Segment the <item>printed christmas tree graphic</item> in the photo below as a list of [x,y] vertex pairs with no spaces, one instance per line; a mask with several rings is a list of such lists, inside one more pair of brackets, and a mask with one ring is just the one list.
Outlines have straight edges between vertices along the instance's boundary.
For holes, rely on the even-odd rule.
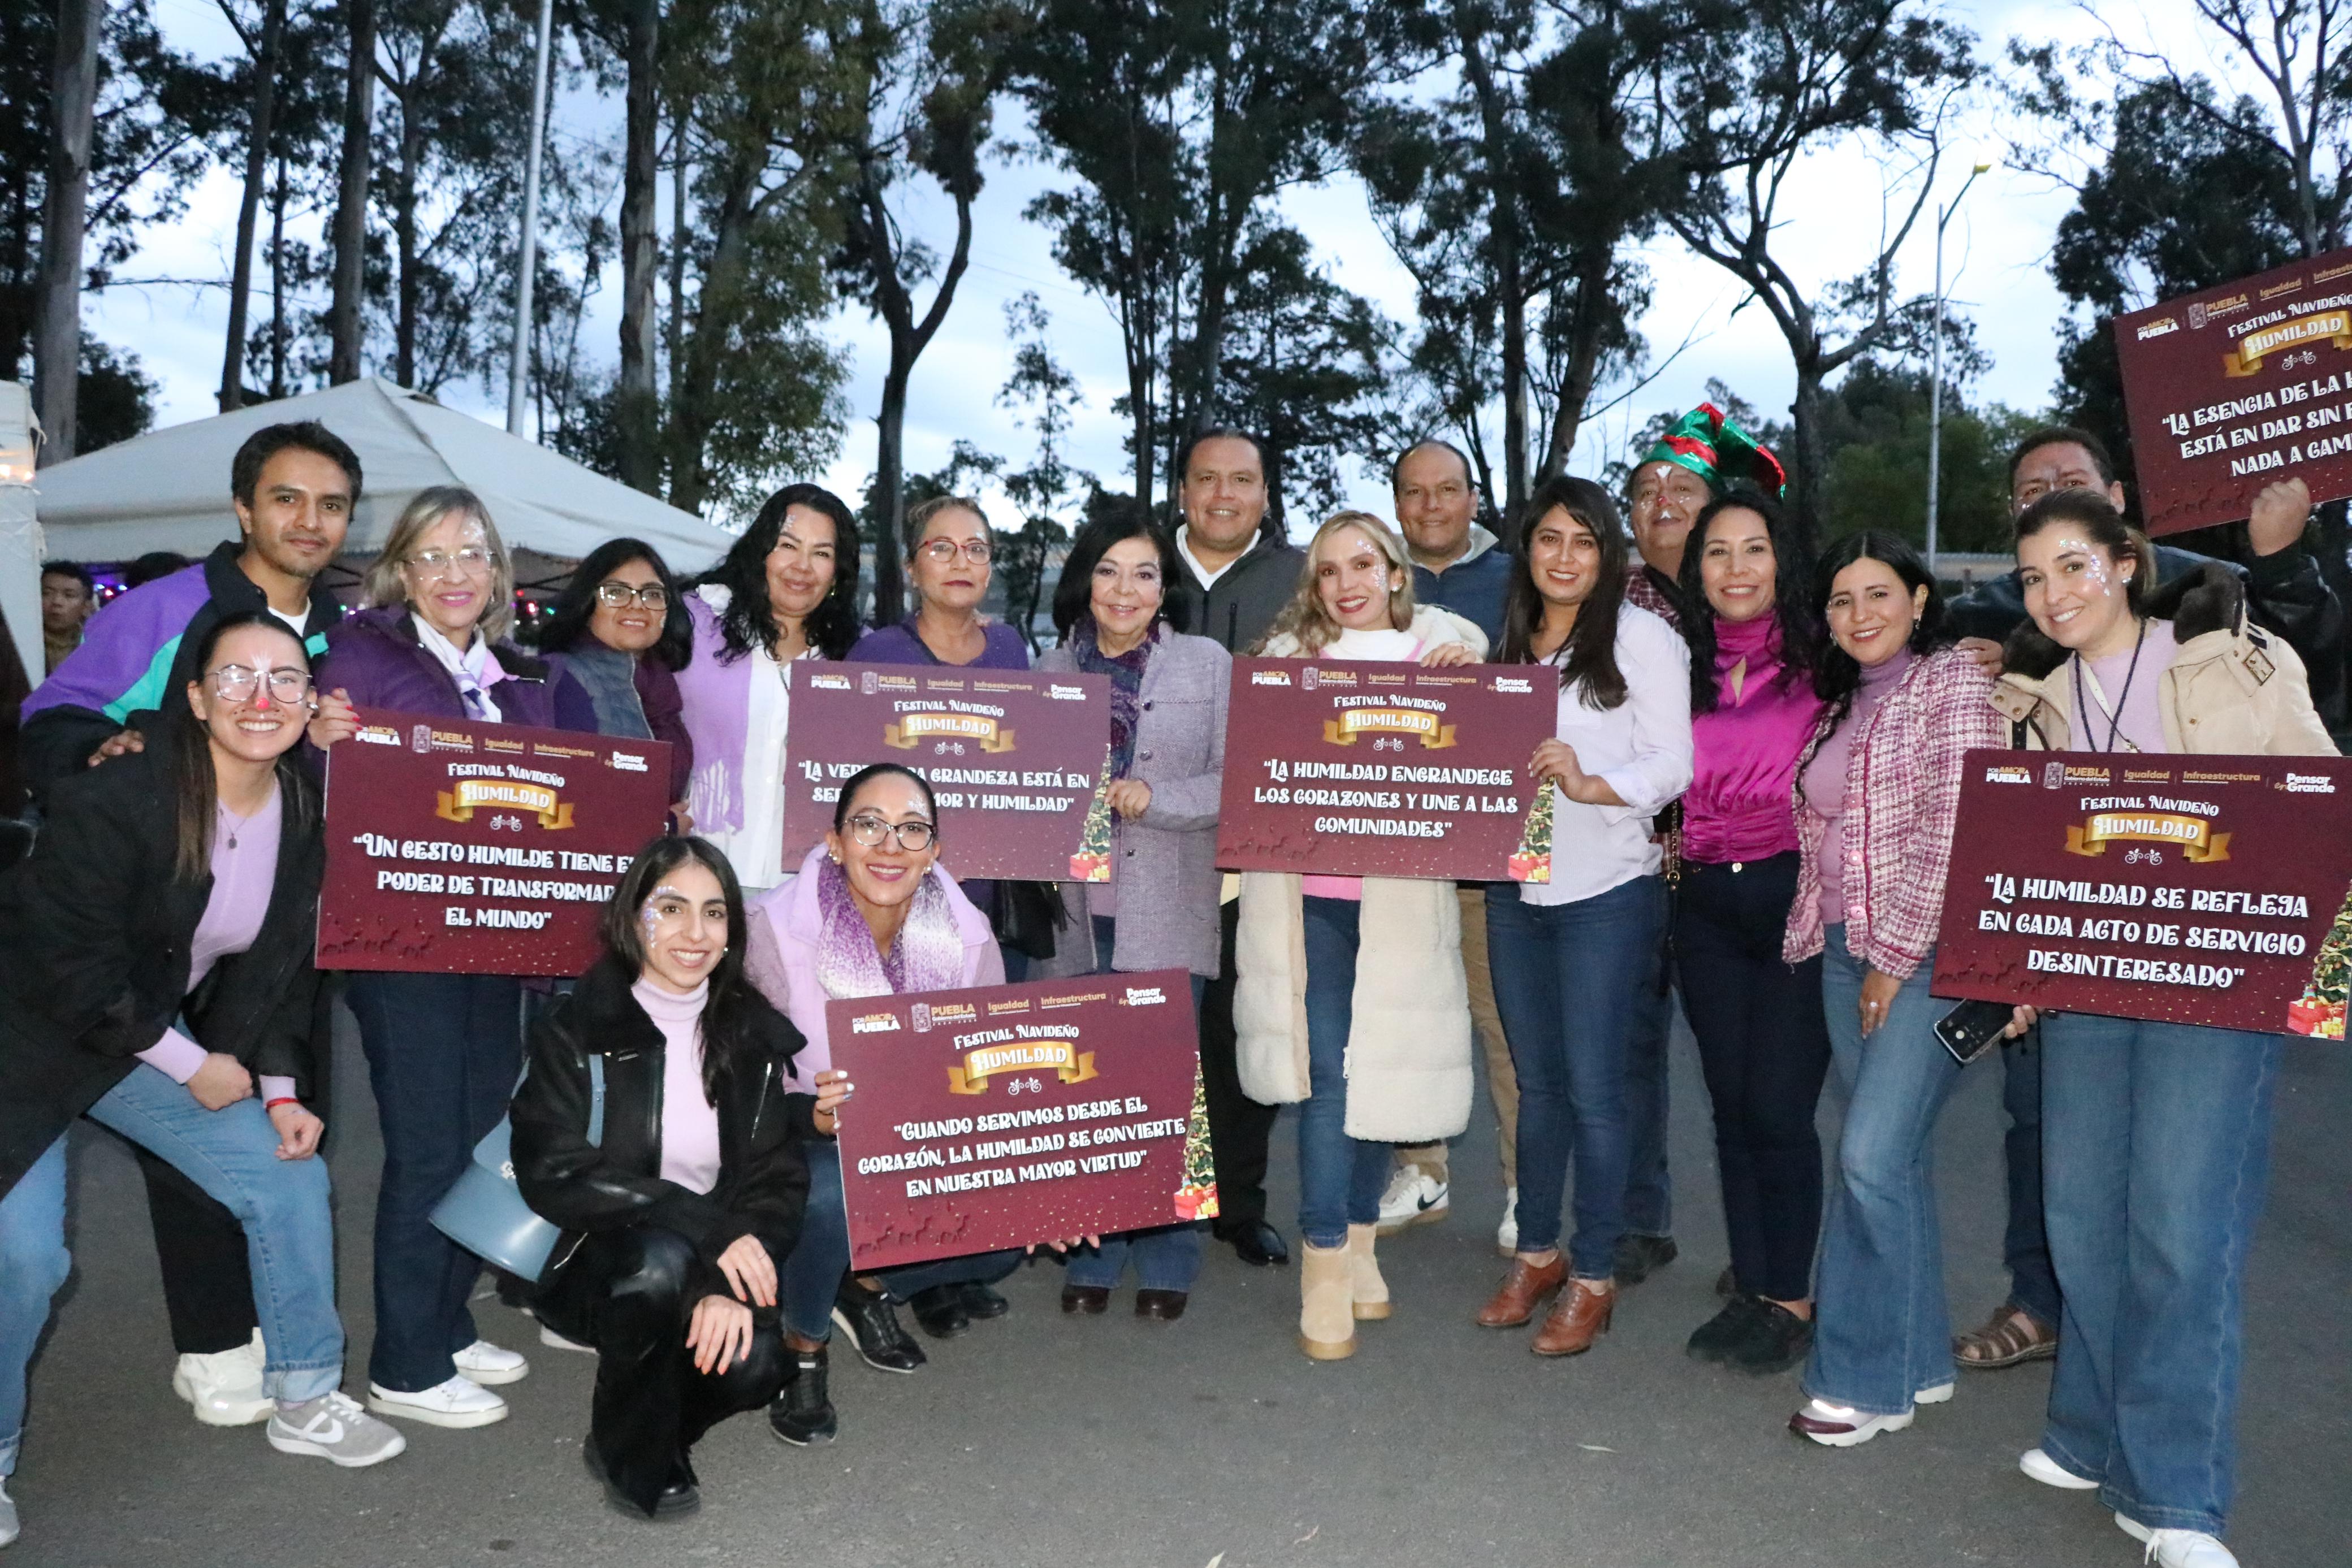
[[1555,790],[1551,785],[1544,784],[1538,786],[1536,800],[1527,817],[1520,842],[1508,859],[1509,876],[1519,883],[1549,883],[1550,878]]
[[1111,753],[1107,746],[1105,762],[1085,824],[1080,850],[1070,857],[1070,880],[1084,883],[1108,883],[1111,879],[1111,814],[1107,797],[1111,779]]
[[2336,1040],[2345,1039],[2347,992],[2352,992],[2352,889],[2347,895],[2316,956],[2313,972],[2303,997],[2289,1007],[2289,1029],[2294,1033]]

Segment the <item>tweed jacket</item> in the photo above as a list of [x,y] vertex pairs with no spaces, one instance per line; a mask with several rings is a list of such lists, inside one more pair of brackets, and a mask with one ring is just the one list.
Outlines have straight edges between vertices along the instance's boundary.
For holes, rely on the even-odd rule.
[[[1155,629],[1141,683],[1134,758],[1129,776],[1151,786],[1151,802],[1139,818],[1118,826],[1116,936],[1110,967],[1129,973],[1179,967],[1213,979],[1220,968],[1220,874],[1214,862],[1233,656],[1209,638],[1175,633],[1163,623]],[[1058,939],[1056,956],[1036,968],[1042,978],[1090,972],[1101,964],[1094,947],[1087,884],[1070,882],[1062,887],[1073,924]],[[1041,653],[1035,667],[1041,671],[1076,672],[1076,653],[1064,645]]]
[[1807,805],[1801,784],[1805,768],[1835,727],[1827,710],[1799,765],[1794,803],[1801,856],[1798,883],[1784,936],[1783,960],[1795,965],[1822,951],[1825,938],[1819,904],[1823,875],[1839,875],[1845,900],[1847,948],[1882,973],[1899,979],[1911,976],[1937,940],[1967,749],[2004,746],[2007,728],[1989,703],[1993,679],[1965,652],[1945,647],[1916,661],[1853,739],[1846,773],[1843,864],[1831,869],[1820,863],[1827,821]]

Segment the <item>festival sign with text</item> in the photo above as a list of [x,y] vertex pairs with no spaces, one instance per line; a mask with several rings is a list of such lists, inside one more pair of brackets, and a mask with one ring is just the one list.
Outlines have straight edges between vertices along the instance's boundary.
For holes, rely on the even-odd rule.
[[2352,945],[2352,761],[2341,758],[1989,751],[1969,752],[1931,988],[1935,995],[2015,1002],[2044,1009],[2259,1031],[2343,1038]]
[[1553,791],[1535,787],[1527,768],[1538,747],[1553,733],[1558,691],[1553,673],[1524,666],[1467,665],[1442,668],[1378,662],[1244,658],[1234,660],[1219,827],[1218,864],[1232,870],[1460,880],[1549,882]]
[[795,663],[786,667],[792,688],[782,869],[795,872],[808,851],[830,831],[841,783],[867,765],[898,762],[924,776],[936,795],[942,860],[956,877],[1105,882],[1111,878],[1108,776],[1109,685],[1107,677],[967,668]]
[[2272,482],[2299,476],[2309,485],[2315,503],[2352,495],[2352,249],[2336,251],[2115,319],[2114,329],[2128,411],[2141,511],[2149,534],[2159,535],[2247,517],[2258,491]]
[[576,977],[601,951],[596,925],[614,885],[635,854],[664,830],[669,766],[667,743],[366,709],[357,736],[329,753],[325,816],[327,862],[319,917],[316,961],[320,968]]
[[1217,1206],[1204,1118],[1196,1114],[1196,1038],[1189,974],[1173,969],[922,994],[834,1000],[826,1008],[833,1061],[857,1087],[840,1115],[839,1145],[855,1270],[860,1270],[1214,1217]]

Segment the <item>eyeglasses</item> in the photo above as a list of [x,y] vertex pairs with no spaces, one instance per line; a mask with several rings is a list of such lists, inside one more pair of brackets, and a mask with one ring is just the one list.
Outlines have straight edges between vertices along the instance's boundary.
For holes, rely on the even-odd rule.
[[253,698],[259,685],[266,679],[272,699],[290,706],[303,702],[312,691],[312,679],[307,672],[289,667],[261,671],[236,664],[226,664],[210,673],[208,680],[214,693],[225,701],[242,702]]
[[992,559],[992,545],[988,539],[976,538],[963,541],[960,547],[955,540],[941,538],[929,540],[920,547],[920,553],[936,564],[946,565],[954,561],[960,550],[964,559],[974,565],[986,565]]
[[462,575],[470,576],[488,570],[491,558],[488,551],[481,547],[468,546],[453,552],[437,549],[427,549],[409,558],[406,564],[417,569],[421,576],[427,579]]
[[846,825],[852,837],[857,843],[868,847],[879,847],[887,836],[895,839],[903,851],[919,853],[931,846],[937,836],[934,824],[919,819],[893,824],[869,813],[850,817]]
[[658,583],[633,585],[615,580],[599,583],[594,591],[597,601],[604,606],[614,609],[625,608],[634,602],[647,609],[657,611],[665,610],[668,600],[667,591]]

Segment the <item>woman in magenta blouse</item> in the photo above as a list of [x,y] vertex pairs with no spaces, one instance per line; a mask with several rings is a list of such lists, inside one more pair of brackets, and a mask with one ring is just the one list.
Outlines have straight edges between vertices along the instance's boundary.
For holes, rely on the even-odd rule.
[[1681,880],[1673,931],[1685,1012],[1698,1045],[1713,1112],[1733,1287],[1727,1306],[1690,1337],[1689,1354],[1756,1373],[1783,1370],[1803,1359],[1811,1343],[1811,1271],[1822,1212],[1823,1176],[1813,1113],[1831,1055],[1821,997],[1821,957],[1785,964],[1780,948],[1801,862],[1792,803],[1792,779],[1821,711],[1812,679],[1820,635],[1800,590],[1811,574],[1804,547],[1773,499],[1741,486],[1711,503],[1695,522],[1680,575],[1686,603],[1706,612],[1686,614],[1682,629],[1691,649],[1694,779],[1684,802]]

